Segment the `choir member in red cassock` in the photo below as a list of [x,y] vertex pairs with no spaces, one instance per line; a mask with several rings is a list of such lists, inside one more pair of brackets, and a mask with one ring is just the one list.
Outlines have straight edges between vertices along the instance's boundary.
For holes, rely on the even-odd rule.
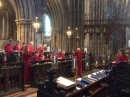
[[8,43],[5,45],[5,51],[7,55],[10,55],[13,51],[12,43],[12,39],[9,39]]
[[39,53],[42,49],[42,44],[39,44],[37,49],[36,49]]
[[27,44],[23,42],[22,44],[22,48],[21,46],[20,51],[24,51],[24,49],[26,45]]
[[36,51],[33,57],[33,61],[38,61],[39,60],[38,55],[38,51]]
[[30,42],[29,45],[29,51],[32,52],[34,51],[33,42]]
[[57,57],[58,59],[62,59],[62,56],[61,49],[58,49]]
[[13,50],[16,51],[20,51],[20,46],[19,48],[20,40],[16,40],[16,44],[13,46]]
[[65,51],[62,51],[61,57],[63,58],[61,59],[65,59]]
[[30,62],[30,58],[32,55],[32,54],[29,50],[28,46],[25,46],[24,52],[23,55],[23,61],[25,62],[25,66],[24,79],[24,84],[28,84],[26,83],[30,82],[31,78],[31,72],[30,68],[31,70],[30,64],[31,66]]
[[44,44],[43,49],[44,52],[48,51],[47,50],[47,44]]
[[40,60],[44,60],[44,51],[42,49],[39,53],[38,58]]
[[81,50],[80,52],[80,48],[77,48],[77,51],[74,52],[74,55],[77,56],[77,60],[78,70],[78,76],[82,76],[82,57],[85,53],[84,54]]
[[123,61],[128,62],[128,57],[125,52],[125,50],[121,48],[121,49],[118,50],[119,56],[118,54],[117,60],[112,62],[113,65],[116,65],[118,62]]

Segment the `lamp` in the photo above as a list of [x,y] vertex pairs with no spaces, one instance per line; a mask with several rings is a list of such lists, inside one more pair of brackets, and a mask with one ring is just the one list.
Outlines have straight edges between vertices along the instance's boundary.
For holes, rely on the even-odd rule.
[[89,67],[88,61],[85,66],[85,70],[86,68],[88,71]]
[[[72,30],[71,32],[70,27],[68,27],[67,35],[69,39],[70,39],[70,38],[72,34]],[[69,52],[69,45],[70,41],[69,43],[70,40],[68,40],[68,54]]]
[[72,34],[72,30],[71,32],[70,27],[68,27],[67,35],[69,39]]
[[[35,32],[39,32],[38,31],[38,29],[39,29],[41,24],[38,20],[38,17],[36,17],[36,19],[33,23],[33,27],[35,28]],[[37,47],[37,33],[36,34],[36,49]]]
[[105,60],[103,60],[102,62],[103,70],[106,63]]
[[98,65],[98,61],[96,61],[95,66],[97,68],[99,64]]
[[38,17],[35,18],[37,19],[33,22],[33,26],[36,30],[36,32],[38,32],[38,28],[39,29],[41,24],[38,20]]

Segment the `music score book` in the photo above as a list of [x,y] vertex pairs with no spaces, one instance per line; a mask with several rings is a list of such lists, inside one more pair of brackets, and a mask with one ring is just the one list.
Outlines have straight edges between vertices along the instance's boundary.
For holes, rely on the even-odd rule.
[[63,77],[59,77],[59,79],[58,77],[56,82],[57,82],[58,87],[60,87],[64,89],[69,89],[75,87],[76,87],[76,82],[74,82]]

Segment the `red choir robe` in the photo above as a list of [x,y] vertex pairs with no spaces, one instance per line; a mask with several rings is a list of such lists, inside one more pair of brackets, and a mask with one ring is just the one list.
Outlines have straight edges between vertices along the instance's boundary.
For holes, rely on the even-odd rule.
[[40,53],[39,52],[38,59],[39,60],[44,60],[44,54]]
[[36,53],[33,57],[33,61],[38,61],[39,59],[37,54]]
[[78,71],[78,76],[82,76],[82,57],[84,54],[84,53],[80,51],[76,51],[74,54],[76,57],[77,55],[77,59]]
[[63,54],[61,54],[62,59],[65,59],[65,55]]
[[38,48],[35,50],[39,52],[43,49],[38,47]]
[[8,55],[12,53],[13,52],[13,48],[11,44],[7,43],[5,46],[5,51],[7,54]]
[[57,57],[58,59],[62,59],[62,54],[61,53],[57,53]]
[[15,44],[13,48],[13,50],[15,50],[19,51],[20,49],[18,44]]
[[27,53],[26,51],[23,55],[23,60],[25,63],[25,67],[24,80],[24,84],[26,84],[31,81],[31,71],[30,67],[31,69],[30,64],[31,66],[30,58],[32,55],[32,53],[27,51]]
[[32,52],[34,51],[34,47],[31,45],[29,45],[29,51]]
[[124,55],[126,56],[122,55],[120,55],[116,58],[118,59],[114,62],[112,62],[114,66],[115,65],[119,63],[117,62],[123,61],[128,62],[128,56]]
[[22,46],[20,49],[20,51],[24,51],[25,46]]
[[47,47],[43,47],[43,51],[46,52],[47,51]]
[[46,57],[44,57],[44,60],[50,60],[50,58]]

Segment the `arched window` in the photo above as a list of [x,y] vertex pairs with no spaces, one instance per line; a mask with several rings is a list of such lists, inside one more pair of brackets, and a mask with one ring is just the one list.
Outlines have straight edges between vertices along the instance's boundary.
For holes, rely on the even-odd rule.
[[44,27],[45,36],[51,36],[51,24],[49,16],[46,14],[44,14],[43,19],[43,27],[44,25],[43,29]]

